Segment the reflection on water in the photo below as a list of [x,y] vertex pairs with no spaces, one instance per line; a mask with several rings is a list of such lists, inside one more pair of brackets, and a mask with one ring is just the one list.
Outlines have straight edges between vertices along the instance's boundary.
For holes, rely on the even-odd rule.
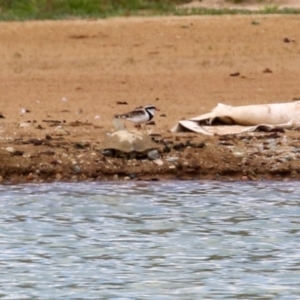
[[300,299],[300,188],[298,183],[240,183],[184,182],[142,183],[91,183],[0,186],[0,299],[177,299]]

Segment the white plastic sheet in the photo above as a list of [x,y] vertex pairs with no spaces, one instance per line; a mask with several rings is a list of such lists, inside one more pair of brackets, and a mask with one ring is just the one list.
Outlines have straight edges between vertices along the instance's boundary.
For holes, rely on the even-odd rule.
[[238,106],[229,106],[220,103],[210,112],[188,120],[180,120],[171,130],[172,132],[191,131],[208,135],[218,135],[235,134],[260,130],[263,131],[270,131],[276,129],[291,129],[300,126],[300,101],[296,102],[278,103],[256,105]]

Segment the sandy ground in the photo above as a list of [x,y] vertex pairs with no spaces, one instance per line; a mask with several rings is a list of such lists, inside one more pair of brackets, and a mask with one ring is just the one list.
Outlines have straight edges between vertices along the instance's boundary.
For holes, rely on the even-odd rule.
[[[225,147],[218,137],[209,138],[190,134],[173,134],[169,132],[179,119],[193,117],[208,111],[220,102],[232,105],[284,102],[300,97],[300,29],[300,18],[296,15],[250,16],[210,16],[131,18],[116,18],[105,20],[38,21],[0,23],[1,46],[0,51],[0,110],[4,117],[0,119],[1,138],[0,143],[1,181],[6,182],[57,180],[98,180],[115,178],[204,178],[247,179],[249,166],[242,164],[232,157],[233,150]],[[164,160],[167,154],[161,154],[164,165],[159,167],[152,161],[127,161],[116,159],[107,161],[98,150],[109,132],[114,131],[112,120],[114,114],[121,113],[146,104],[156,105],[161,111],[154,117],[156,125],[151,127],[155,134],[174,143],[185,143],[187,139],[200,143],[204,141],[207,145],[204,149],[189,147],[180,152],[172,151],[169,155],[184,159],[181,166],[175,164],[175,168]],[[253,179],[268,178],[283,178],[281,173],[271,174],[264,164],[254,159],[250,160],[260,171],[253,171]],[[283,173],[288,178],[298,178],[297,167],[288,162]],[[295,144],[298,136],[297,132],[291,134],[291,138]],[[128,105],[118,105],[117,101],[126,101]],[[234,72],[239,72],[241,76],[231,77]],[[134,126],[127,123],[129,129]],[[127,164],[133,164],[131,170]],[[267,67],[271,72],[265,73]],[[285,137],[283,132],[279,138]]]
[[291,8],[295,8],[300,9],[300,2],[297,0],[260,0],[262,1],[256,0],[250,0],[239,3],[234,3],[234,1],[218,0],[201,0],[199,1],[192,1],[189,3],[181,5],[181,7],[190,8],[201,7],[217,9],[245,9],[254,11],[258,11],[266,8],[275,7],[279,9]]

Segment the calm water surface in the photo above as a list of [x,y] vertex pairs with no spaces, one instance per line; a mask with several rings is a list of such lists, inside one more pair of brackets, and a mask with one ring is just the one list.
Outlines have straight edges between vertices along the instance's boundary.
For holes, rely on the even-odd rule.
[[193,182],[133,183],[91,183],[0,186],[0,299],[164,299],[285,299],[289,300],[300,299],[300,183],[255,183]]

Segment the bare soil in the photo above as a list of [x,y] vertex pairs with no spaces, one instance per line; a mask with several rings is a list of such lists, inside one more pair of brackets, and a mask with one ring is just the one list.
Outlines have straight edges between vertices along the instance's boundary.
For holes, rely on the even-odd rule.
[[[233,16],[154,17],[150,18],[116,18],[105,20],[32,21],[0,23],[0,110],[4,118],[0,118],[0,179],[3,183],[88,180],[209,179],[225,180],[300,179],[299,146],[299,133],[295,131],[232,137],[210,137],[189,133],[174,134],[169,131],[180,119],[193,117],[209,111],[220,102],[231,105],[240,105],[290,101],[300,98],[300,19],[297,15],[247,16]],[[113,114],[129,111],[139,105],[155,104],[160,110],[155,117],[155,125],[150,126],[160,149],[162,165],[147,159],[108,158],[102,155],[101,144],[108,134],[114,131]],[[128,129],[134,128],[132,124],[125,123]],[[240,76],[229,76],[237,71]],[[128,104],[119,105],[120,101]]]
[[245,9],[254,11],[258,11],[263,9],[267,7],[275,7],[279,9],[291,8],[295,8],[300,9],[300,2],[297,0],[251,0],[243,1],[239,3],[235,3],[234,1],[226,0],[202,0],[198,1],[196,0],[180,6],[186,8],[201,7],[217,9]]

